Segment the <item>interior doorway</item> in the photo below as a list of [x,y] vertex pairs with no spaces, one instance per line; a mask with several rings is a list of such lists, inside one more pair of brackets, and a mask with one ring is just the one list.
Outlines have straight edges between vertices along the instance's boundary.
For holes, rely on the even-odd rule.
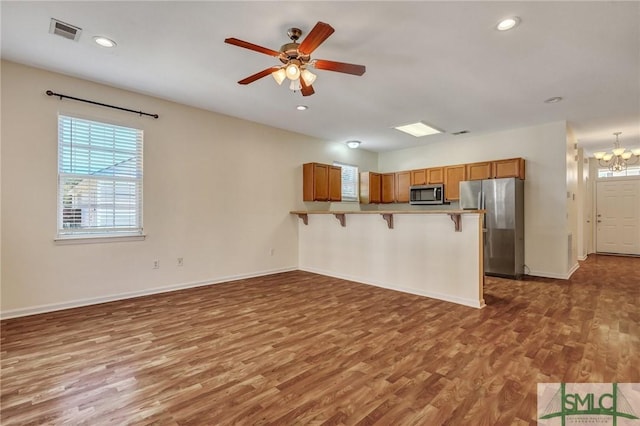
[[596,251],[603,253],[629,254],[640,255],[640,180],[635,179],[627,180],[604,180],[596,182]]

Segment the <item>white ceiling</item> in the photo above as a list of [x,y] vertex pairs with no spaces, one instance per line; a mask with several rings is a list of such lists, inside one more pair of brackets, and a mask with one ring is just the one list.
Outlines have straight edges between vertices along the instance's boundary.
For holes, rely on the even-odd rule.
[[[567,119],[580,145],[588,152],[613,148],[614,131],[621,131],[621,144],[629,148],[640,147],[640,2],[424,2],[408,1],[276,2],[210,1],[190,2],[2,1],[1,48],[3,58],[332,141],[362,140],[362,148],[382,152],[458,137],[450,133],[468,129],[469,136]],[[275,58],[223,43],[225,38],[234,37],[276,50],[288,41],[287,28],[300,27],[304,37],[317,21],[328,22],[336,31],[313,53],[312,58],[367,65],[363,77],[318,70],[314,96],[303,97],[267,77],[243,87],[237,81],[279,62]],[[444,134],[420,138],[404,135],[390,127],[420,120],[445,130]],[[48,33],[51,17],[82,28],[78,43]],[[512,31],[499,32],[493,28],[500,18],[519,15],[522,24]],[[116,49],[103,49],[91,41],[94,35],[104,35],[118,42]],[[547,104],[542,101],[555,95],[565,98],[561,103]],[[308,111],[295,111],[297,104],[309,105]]]

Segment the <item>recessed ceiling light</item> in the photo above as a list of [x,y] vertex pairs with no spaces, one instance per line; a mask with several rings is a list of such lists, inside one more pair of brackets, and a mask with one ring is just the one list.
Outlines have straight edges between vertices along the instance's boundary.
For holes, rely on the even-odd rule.
[[93,38],[95,42],[99,45],[103,47],[110,48],[115,47],[117,44],[112,40],[108,38],[100,36],[97,36]]
[[520,18],[516,16],[506,18],[502,20],[496,25],[496,29],[500,31],[506,31],[512,29],[517,26],[520,22]]
[[346,143],[348,147],[353,149],[358,148],[361,143],[360,141],[355,140],[351,140]]
[[307,110],[308,108],[308,106],[304,105],[297,105],[296,108],[297,110],[302,111]]
[[557,103],[563,100],[563,98],[561,97],[552,97],[547,99],[543,102],[548,103]]
[[419,137],[441,133],[442,131],[426,124],[422,122],[415,123],[399,126],[393,127],[398,130],[409,134],[416,137]]

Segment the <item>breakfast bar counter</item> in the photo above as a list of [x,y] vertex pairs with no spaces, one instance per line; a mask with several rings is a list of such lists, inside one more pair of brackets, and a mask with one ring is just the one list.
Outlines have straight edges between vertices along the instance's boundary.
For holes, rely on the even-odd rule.
[[484,275],[483,260],[483,210],[382,210],[360,211],[310,211],[290,211],[298,218],[299,268],[303,270],[456,303],[477,308],[484,307],[483,290]]

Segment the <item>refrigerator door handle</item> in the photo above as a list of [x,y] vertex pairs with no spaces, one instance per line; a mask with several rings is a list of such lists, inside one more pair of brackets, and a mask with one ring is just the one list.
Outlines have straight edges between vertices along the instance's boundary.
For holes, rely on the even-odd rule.
[[482,192],[478,192],[477,199],[477,206],[478,210],[482,209]]

